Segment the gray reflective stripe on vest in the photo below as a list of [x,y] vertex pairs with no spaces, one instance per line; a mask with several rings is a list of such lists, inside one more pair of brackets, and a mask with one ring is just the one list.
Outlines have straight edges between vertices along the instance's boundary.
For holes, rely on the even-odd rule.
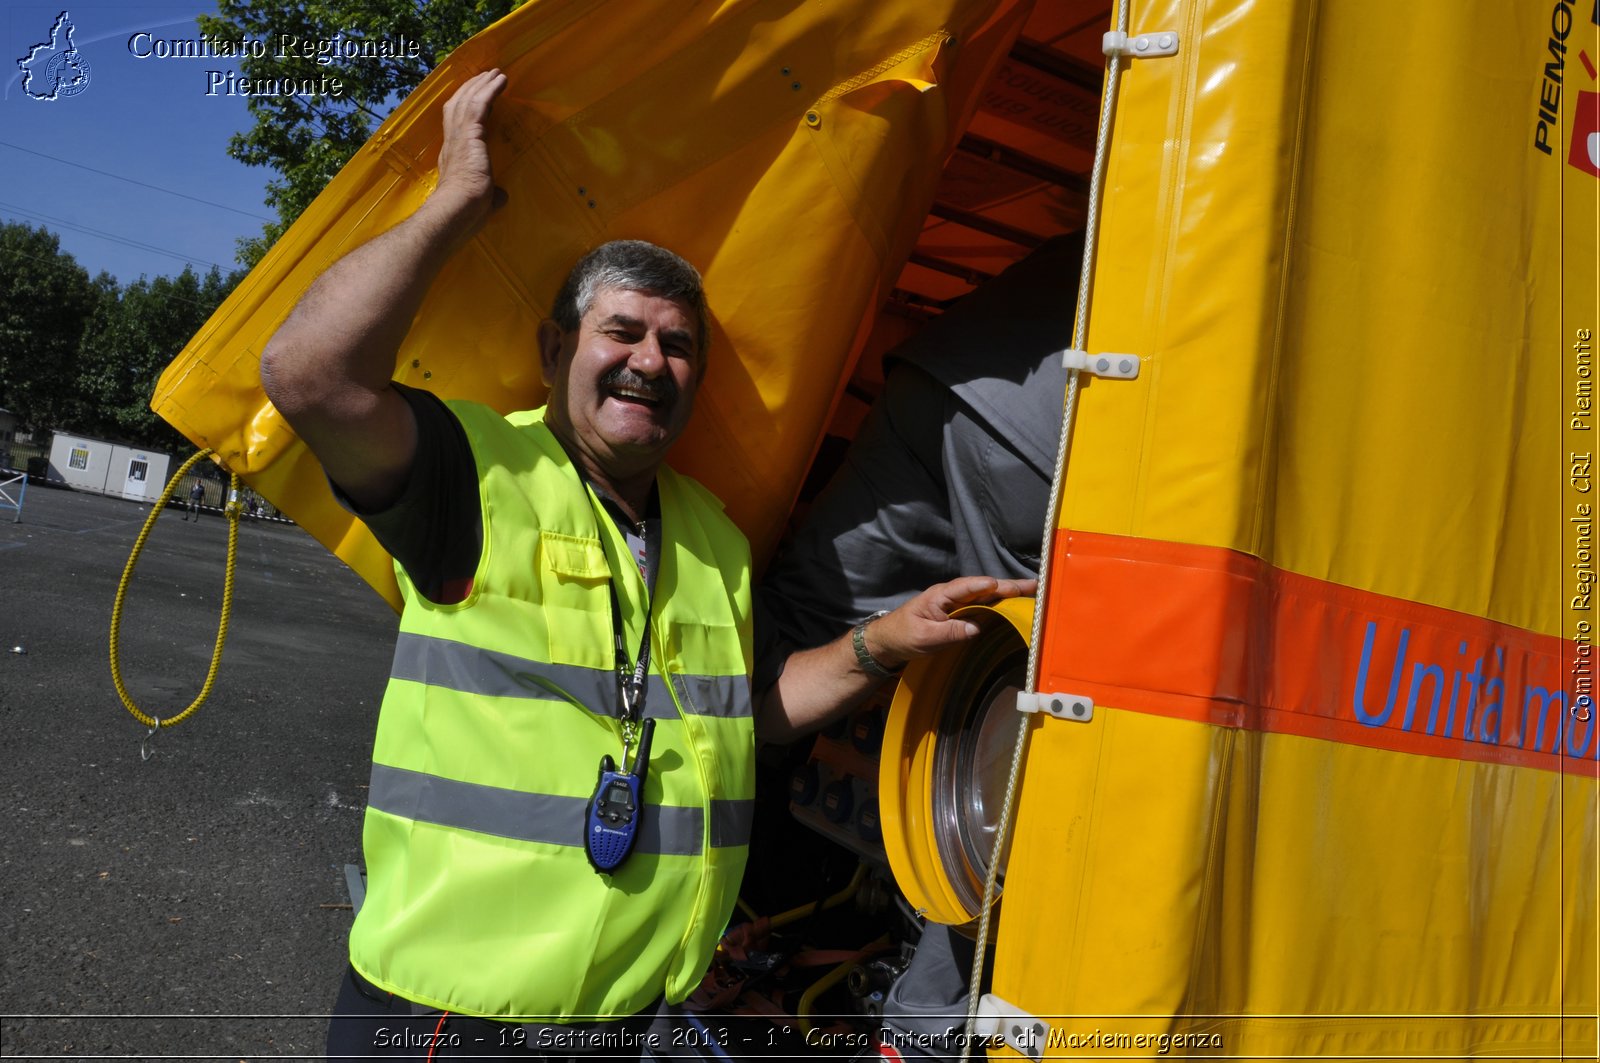
[[[373,809],[411,820],[518,840],[582,848],[588,800],[580,798],[530,793],[455,780],[381,764],[373,764],[368,804]],[[646,805],[636,844],[636,851],[664,855],[696,856],[703,852],[704,812],[700,807]],[[729,847],[747,844],[753,818],[753,800],[712,802],[711,839],[713,847]]]
[[715,848],[742,846],[748,844],[753,826],[754,800],[713,800],[711,810],[711,845]]
[[[672,674],[669,678],[677,690],[686,713],[694,715],[734,718],[748,718],[752,716],[752,697],[749,679],[744,676],[709,676]],[[654,682],[658,678],[652,674],[651,678]]]
[[[613,716],[619,695],[616,673],[610,669],[595,669],[539,661],[448,640],[403,631],[398,637],[390,677],[477,695],[566,701],[596,715]],[[686,714],[734,718],[751,718],[752,704],[748,679],[743,676],[674,675],[670,676]],[[645,716],[672,720],[678,715],[658,673],[648,676],[645,697]]]

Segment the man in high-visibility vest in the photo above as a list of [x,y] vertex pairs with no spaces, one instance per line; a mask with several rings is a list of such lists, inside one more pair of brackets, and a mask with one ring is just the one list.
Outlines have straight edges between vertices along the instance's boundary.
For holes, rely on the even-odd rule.
[[404,604],[395,658],[380,717],[364,833],[369,889],[351,933],[350,963],[330,1027],[329,1054],[359,1056],[636,1054],[649,1044],[647,1028],[660,1001],[680,1001],[699,980],[732,908],[748,848],[756,732],[780,738],[819,724],[871,693],[878,673],[977,633],[947,613],[968,600],[1028,592],[1028,583],[973,577],[936,586],[887,616],[795,658],[761,706],[751,704],[750,558],[747,543],[706,490],[662,464],[665,452],[686,426],[707,356],[707,315],[698,272],[672,252],[637,241],[610,242],[581,259],[536,338],[550,399],[545,409],[503,417],[476,403],[448,402],[390,381],[397,353],[424,295],[448,258],[488,221],[497,200],[484,133],[505,76],[491,70],[467,80],[446,105],[437,187],[413,216],[336,262],[314,283],[261,356],[264,389],[319,459],[343,498],[394,556]]

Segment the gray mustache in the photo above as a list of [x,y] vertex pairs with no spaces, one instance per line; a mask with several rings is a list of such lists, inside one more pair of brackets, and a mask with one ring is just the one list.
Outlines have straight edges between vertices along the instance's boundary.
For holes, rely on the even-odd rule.
[[600,385],[604,388],[624,387],[646,393],[654,400],[666,405],[677,398],[677,386],[670,377],[650,378],[644,377],[625,365],[619,365],[601,378]]

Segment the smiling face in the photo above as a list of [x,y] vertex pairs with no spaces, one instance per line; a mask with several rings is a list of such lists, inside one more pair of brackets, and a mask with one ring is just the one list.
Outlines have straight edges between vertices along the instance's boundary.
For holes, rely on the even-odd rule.
[[683,301],[636,290],[610,287],[599,290],[575,331],[564,331],[551,320],[541,326],[539,337],[543,375],[551,390],[546,423],[588,473],[613,491],[626,496],[628,480],[652,477],[665,452],[686,427],[703,367],[693,310]]

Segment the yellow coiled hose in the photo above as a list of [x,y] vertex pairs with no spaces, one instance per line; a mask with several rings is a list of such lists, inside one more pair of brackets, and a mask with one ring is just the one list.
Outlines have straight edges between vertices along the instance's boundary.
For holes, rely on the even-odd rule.
[[[208,697],[215,683],[229,623],[234,586],[238,529],[241,506],[238,501],[239,477],[230,471],[229,492],[223,508],[229,525],[224,587],[219,624],[212,656],[203,686],[193,701],[180,712],[165,719],[141,711],[128,692],[122,678],[119,656],[119,639],[121,619],[127,593],[138,558],[158,516],[162,513],[185,474],[201,460],[213,454],[212,449],[204,449],[191,456],[170,479],[158,502],[152,509],[136,540],[118,586],[110,623],[110,665],[114,686],[122,703],[137,721],[150,729],[149,735],[153,736],[160,728],[175,726],[189,718]],[[150,751],[145,747],[141,754],[147,759]]]

